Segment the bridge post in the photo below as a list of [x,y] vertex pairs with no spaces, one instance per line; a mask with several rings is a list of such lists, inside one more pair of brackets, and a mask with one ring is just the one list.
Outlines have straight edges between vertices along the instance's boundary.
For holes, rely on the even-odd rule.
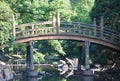
[[78,47],[80,48],[80,52],[78,56],[78,70],[81,71],[82,59],[82,50],[83,46]]
[[27,50],[26,60],[26,64],[27,76],[28,76],[32,77],[30,76],[34,77],[32,76],[37,76],[38,74],[38,73],[34,71],[34,64],[33,59],[34,61],[33,56],[33,42],[31,41],[29,41],[27,47],[26,46]]
[[60,32],[60,12],[58,10],[57,15],[57,22],[56,20],[57,26],[57,34],[61,33]]
[[79,80],[81,78],[82,72],[81,66],[82,64],[82,55],[84,43],[83,42],[79,42],[81,43],[78,43],[79,49],[78,60],[77,64],[78,62],[77,69],[78,70],[74,70],[74,74]]
[[90,69],[89,58],[90,55],[89,51],[90,47],[89,49],[90,45],[90,42],[86,41],[85,42],[85,67],[86,69]]
[[96,18],[93,19],[94,31],[94,35],[96,38]]
[[85,41],[85,67],[86,71],[85,69],[82,73],[82,81],[93,81],[93,73],[90,69],[89,58],[89,53],[90,55],[89,51],[90,43],[91,42]]
[[32,25],[32,35],[34,35],[34,25]]
[[82,56],[84,43],[82,42],[80,42],[79,45],[79,51],[80,49],[79,53],[80,52],[78,56],[78,68],[77,69],[81,71],[82,60]]
[[15,39],[16,37],[16,32],[15,21],[14,14],[12,17],[12,21],[13,31],[13,35]]
[[33,57],[33,42],[31,41],[28,42],[27,51],[27,59],[26,57],[27,64],[27,68],[31,70],[34,70],[34,66]]
[[102,40],[103,38],[103,30],[104,24],[104,20],[103,16],[101,16],[100,23],[101,30],[100,28],[101,32],[100,30]]
[[56,28],[56,18],[54,13],[53,12],[52,18],[53,24],[52,22],[54,28],[55,26]]

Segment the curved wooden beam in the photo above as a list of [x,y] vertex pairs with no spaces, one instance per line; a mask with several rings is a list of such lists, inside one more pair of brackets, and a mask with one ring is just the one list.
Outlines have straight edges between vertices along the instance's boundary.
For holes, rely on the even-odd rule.
[[93,38],[86,37],[73,35],[67,35],[61,34],[57,35],[53,34],[54,35],[42,35],[30,37],[18,39],[15,40],[15,43],[22,43],[27,42],[33,40],[31,41],[42,40],[71,40],[84,41],[88,41],[92,43],[103,45],[117,50],[120,50],[120,46],[119,45],[104,41],[104,40]]

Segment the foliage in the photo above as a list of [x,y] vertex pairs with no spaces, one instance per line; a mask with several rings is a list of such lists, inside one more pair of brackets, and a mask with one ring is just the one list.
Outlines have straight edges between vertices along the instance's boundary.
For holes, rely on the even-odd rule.
[[44,56],[41,52],[40,54],[35,48],[34,51],[34,62],[39,64],[40,63],[44,61]]
[[0,1],[0,5],[1,3],[0,8],[0,44],[4,44],[9,41],[10,37],[10,32],[12,28],[10,21],[11,23],[10,19],[12,18],[12,11],[8,5],[8,4],[2,1]]
[[46,0],[16,0],[16,1],[12,6],[12,7],[14,11],[15,12],[19,14],[18,17],[19,20],[18,23],[26,23],[36,21],[50,20],[52,18],[52,14],[58,12],[56,11],[60,11],[61,13],[61,15],[62,19],[66,20],[70,20],[70,18],[72,15],[73,14],[71,8],[70,1],[68,0],[65,1],[61,0],[54,0],[50,1]]
[[39,52],[43,52],[42,53],[47,55],[48,54],[53,55],[53,56],[57,54],[64,55],[65,55],[65,53],[59,41],[57,40],[46,40],[48,41],[42,40],[44,41],[37,41],[35,44],[35,48],[38,49]]
[[66,54],[63,49],[61,45],[58,40],[48,40],[48,43],[51,47],[52,45],[52,48],[60,54],[65,55]]
[[72,0],[71,1],[74,13],[75,12],[76,12],[76,16],[74,16],[72,17],[72,21],[80,22],[84,22],[91,23],[91,19],[89,15],[89,13],[90,13],[93,6],[94,6],[94,1],[96,0],[74,0],[76,1]]
[[120,26],[119,28],[120,22],[119,24],[120,18],[120,10],[119,6],[120,8],[120,4],[119,0],[96,0],[95,3],[95,4],[92,10],[91,15],[92,18],[96,17],[99,23],[100,17],[100,16],[104,16],[104,23],[105,27],[110,27],[108,28],[114,29],[120,31]]
[[66,1],[62,0],[51,0],[53,1],[49,2],[50,3],[49,8],[50,6],[50,11],[53,13],[57,13],[55,12],[60,11],[61,20],[67,21],[71,21],[71,17],[75,15],[72,10],[72,8],[70,0],[64,0]]
[[[30,22],[37,21],[41,18],[42,18],[42,15],[40,15],[44,12],[40,9],[41,6],[45,6],[44,5],[41,1],[40,3],[40,0],[30,1],[32,0],[16,0],[16,3],[12,6],[14,11],[15,12],[19,14],[18,17],[18,23],[26,23]],[[41,2],[43,5],[40,5]]]
[[[112,49],[110,49],[103,46],[99,45],[92,44],[90,51],[90,57],[94,65],[95,64],[101,64],[103,66],[108,65],[112,64],[111,65],[115,63],[115,59],[120,58],[115,56],[117,55],[116,52]],[[98,49],[99,49],[99,50],[98,51]]]
[[74,58],[78,56],[79,52],[79,46],[77,45],[78,43],[78,41],[72,41],[68,40],[70,41],[66,40],[62,42],[62,47],[63,45],[64,50],[66,53],[66,57],[72,58],[70,57]]

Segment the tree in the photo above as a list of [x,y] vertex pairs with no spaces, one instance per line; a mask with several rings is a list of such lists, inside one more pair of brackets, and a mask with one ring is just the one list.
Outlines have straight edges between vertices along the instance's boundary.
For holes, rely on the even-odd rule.
[[80,50],[78,44],[80,42],[76,41],[69,41],[71,40],[67,41],[69,40],[65,40],[61,43],[66,54],[66,57],[73,58],[78,57],[78,55],[80,51],[78,50]]
[[2,1],[0,1],[0,5],[1,3],[0,8],[0,45],[3,44],[7,43],[9,40],[11,36],[10,32],[11,32],[12,27],[11,20],[10,20],[12,17],[12,11],[8,4]]
[[12,6],[12,7],[14,11],[15,12],[19,14],[18,17],[19,20],[18,23],[26,23],[36,21],[50,20],[52,18],[52,14],[57,12],[58,11],[62,12],[61,13],[61,16],[63,20],[69,20],[69,22],[72,15],[73,15],[71,6],[70,1],[71,0],[62,1],[64,0],[51,0],[53,1],[45,0],[16,0],[16,1]]
[[62,55],[65,55],[66,54],[63,49],[63,48],[58,40],[48,40],[48,44],[51,45],[54,50],[58,53]]
[[35,44],[35,48],[39,50],[37,51],[40,52],[47,55],[47,54],[55,56],[53,55],[65,55],[66,54],[63,49],[63,48],[58,40],[46,40],[48,41],[42,40],[44,41],[37,41]]
[[43,54],[38,52],[37,49],[34,49],[34,62],[39,64],[40,63],[43,61],[44,61],[44,55]]
[[16,3],[12,5],[12,7],[14,11],[14,13],[15,11],[17,15],[18,13],[18,18],[17,22],[20,23],[27,23],[40,20],[43,16],[44,11],[41,10],[43,9],[39,9],[43,6],[44,7],[46,3],[42,3],[44,2],[40,0],[33,0],[35,1],[27,0],[16,0]]
[[114,29],[120,31],[120,26],[119,28],[120,22],[119,24],[120,20],[120,10],[119,6],[120,8],[120,4],[119,0],[96,0],[95,3],[95,4],[91,12],[91,16],[92,18],[96,17],[99,23],[100,17],[100,16],[104,16],[104,26],[106,27],[110,27],[108,28]]
[[61,20],[67,21],[71,21],[71,17],[75,15],[75,13],[73,13],[71,4],[70,0],[52,0],[52,1],[48,3],[50,3],[49,8],[50,6],[50,10],[53,14],[54,13],[58,11],[60,11],[60,16]]
[[90,15],[91,10],[94,5],[94,1],[96,0],[71,0],[72,5],[73,9],[73,12],[76,12],[76,16],[74,16],[72,17],[72,21],[82,22],[91,23],[91,19],[89,13]]

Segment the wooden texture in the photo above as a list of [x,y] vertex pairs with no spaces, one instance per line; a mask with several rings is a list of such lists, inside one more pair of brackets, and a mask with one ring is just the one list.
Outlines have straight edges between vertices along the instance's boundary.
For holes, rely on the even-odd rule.
[[14,16],[13,14],[12,20],[13,32],[13,36],[16,37],[16,33],[15,22]]

